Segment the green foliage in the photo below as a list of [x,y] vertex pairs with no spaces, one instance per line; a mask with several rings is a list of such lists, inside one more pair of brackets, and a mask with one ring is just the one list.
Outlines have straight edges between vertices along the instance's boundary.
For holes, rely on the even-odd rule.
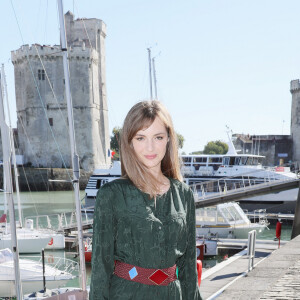
[[182,149],[184,144],[185,139],[184,138],[181,134],[177,133],[175,134],[177,134],[178,146],[179,149]]
[[203,154],[226,154],[228,150],[228,145],[225,143],[219,140],[215,141],[212,141],[208,142],[208,144],[204,147]]
[[191,155],[198,155],[203,154],[203,151],[195,151],[191,153],[189,154]]
[[119,127],[114,127],[112,131],[112,134],[110,142],[110,149],[115,152],[114,157],[113,155],[113,160],[119,160],[119,150],[120,136],[121,128]]

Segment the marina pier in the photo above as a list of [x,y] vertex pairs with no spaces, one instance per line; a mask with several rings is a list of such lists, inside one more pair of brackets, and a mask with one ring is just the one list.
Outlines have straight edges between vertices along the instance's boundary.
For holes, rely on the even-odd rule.
[[300,283],[299,279],[300,273],[300,236],[297,237],[287,242],[278,249],[274,243],[275,250],[270,249],[270,243],[268,248],[262,245],[257,244],[254,262],[254,268],[249,272],[247,271],[248,263],[248,257],[245,250],[223,262],[211,269],[206,271],[202,274],[202,280],[200,288],[202,296],[205,300],[210,300],[218,298],[223,300],[246,299],[299,299],[300,295]]

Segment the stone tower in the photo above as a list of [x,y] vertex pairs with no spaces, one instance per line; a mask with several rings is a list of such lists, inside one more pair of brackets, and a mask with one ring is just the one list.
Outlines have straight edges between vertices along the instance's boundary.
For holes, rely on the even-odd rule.
[[300,163],[300,82],[297,78],[297,80],[292,80],[290,84],[290,91],[292,95],[291,120],[291,134],[293,142],[293,161],[296,162]]
[[[23,153],[25,162],[37,167],[56,167],[71,166],[70,156],[71,158],[68,130],[67,107],[65,97],[65,84],[60,46],[43,46],[35,44],[31,46],[25,45],[16,51],[12,51],[12,61],[14,65],[16,98],[18,121],[19,147]],[[105,63],[105,48],[106,26],[104,22],[98,19],[80,19],[74,20],[74,15],[68,11],[65,16],[69,58],[71,91],[73,102],[74,120],[77,149],[81,168],[90,171],[110,164],[110,157],[109,153],[110,143],[108,124],[108,114],[106,94]]]

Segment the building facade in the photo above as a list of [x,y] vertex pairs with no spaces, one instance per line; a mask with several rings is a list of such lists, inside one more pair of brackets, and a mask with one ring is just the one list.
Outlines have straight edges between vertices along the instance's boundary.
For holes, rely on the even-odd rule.
[[[67,110],[65,95],[65,83],[61,50],[59,46],[43,46],[35,44],[30,46],[26,44],[17,50],[12,52],[12,61],[14,65],[17,113],[18,121],[17,120],[19,147],[21,152],[24,156],[24,162],[35,167],[71,167],[71,162]],[[67,12],[65,18],[69,61],[71,92],[73,103],[74,122],[77,150],[79,156],[81,168],[90,171],[110,164],[110,141],[108,123],[108,114],[106,92],[105,63],[105,48],[106,26],[104,22],[98,19],[74,19],[73,13]]]
[[236,149],[238,153],[245,154],[254,154],[264,156],[263,163],[264,166],[292,166],[293,158],[293,143],[292,139],[290,135],[253,135],[237,134],[233,134],[233,141]]

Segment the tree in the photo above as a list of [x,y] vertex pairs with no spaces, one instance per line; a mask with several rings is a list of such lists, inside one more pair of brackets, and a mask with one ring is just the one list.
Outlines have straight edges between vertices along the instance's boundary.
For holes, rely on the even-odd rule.
[[181,134],[177,133],[175,134],[177,134],[178,146],[179,149],[182,149],[184,144],[185,139],[184,138]]
[[191,152],[190,155],[198,155],[203,154],[203,151],[193,151],[195,152]]
[[112,131],[112,134],[110,142],[110,149],[115,152],[114,157],[113,155],[113,160],[118,160],[119,158],[119,150],[120,136],[121,128],[119,127],[114,127]]
[[226,154],[228,150],[228,145],[225,143],[219,140],[215,141],[212,141],[208,142],[208,144],[204,147],[203,154]]

